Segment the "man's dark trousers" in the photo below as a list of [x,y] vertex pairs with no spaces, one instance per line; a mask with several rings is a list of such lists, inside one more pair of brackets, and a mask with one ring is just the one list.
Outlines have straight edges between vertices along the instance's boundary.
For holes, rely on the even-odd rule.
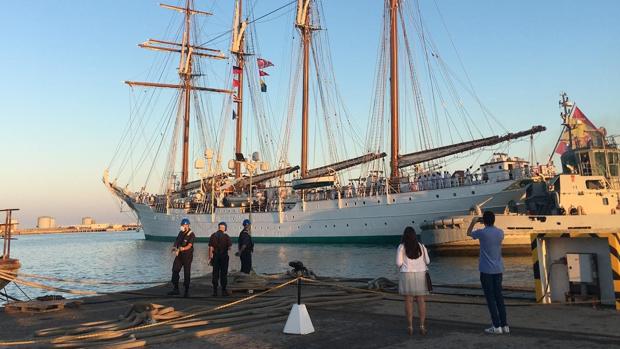
[[227,274],[228,270],[229,258],[228,254],[214,254],[212,262],[213,266],[212,281],[214,293],[217,289],[218,285],[218,281],[222,288],[222,290],[226,290],[227,284]]
[[175,289],[178,289],[179,285],[180,273],[182,267],[184,271],[184,284],[185,290],[188,290],[190,285],[191,271],[191,266],[193,258],[193,252],[181,252],[174,260],[172,270],[172,283]]
[[240,272],[248,274],[251,272],[252,262],[252,257],[250,252],[245,253],[245,251],[240,254],[241,268]]
[[502,294],[502,273],[494,274],[489,274],[480,272],[480,277],[481,283],[492,320],[493,326],[496,327],[503,327],[507,325],[506,312],[503,295]]

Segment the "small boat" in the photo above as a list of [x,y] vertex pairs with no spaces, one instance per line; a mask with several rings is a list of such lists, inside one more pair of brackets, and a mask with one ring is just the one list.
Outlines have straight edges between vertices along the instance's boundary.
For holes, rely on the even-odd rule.
[[21,264],[18,259],[10,258],[10,254],[11,236],[13,223],[11,219],[12,213],[13,211],[17,211],[19,209],[4,209],[0,211],[6,213],[6,219],[4,224],[0,224],[4,230],[3,237],[4,244],[3,245],[3,252],[0,258],[0,290],[4,289],[6,285],[15,279],[17,273],[21,266]]

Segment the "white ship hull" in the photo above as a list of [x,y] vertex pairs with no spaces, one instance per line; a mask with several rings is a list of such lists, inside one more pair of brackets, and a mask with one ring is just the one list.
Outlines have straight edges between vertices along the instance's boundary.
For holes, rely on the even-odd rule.
[[[299,202],[291,209],[281,212],[253,212],[251,217],[253,222],[252,233],[255,242],[272,242],[295,243],[307,242],[340,243],[391,243],[398,242],[405,227],[410,226],[417,228],[426,222],[451,216],[467,214],[475,205],[484,203],[483,208],[501,212],[510,201],[518,202],[524,194],[526,187],[521,187],[512,180],[499,182],[488,183],[450,188],[375,196],[344,198],[340,200],[324,200]],[[158,213],[149,205],[127,201],[137,214],[147,239],[160,240],[173,240],[178,233],[180,220],[185,217],[189,218],[199,241],[208,240],[209,235],[217,230],[217,224],[221,221],[227,222],[230,235],[235,237],[242,227],[240,222],[249,217],[249,213],[243,213],[240,208],[217,208],[214,215],[208,214],[188,214],[184,209],[169,209],[168,213]]]
[[[617,231],[620,227],[620,214],[564,215],[499,215],[495,216],[495,226],[504,231],[503,251],[504,255],[531,255],[531,234],[548,233],[594,232]],[[452,255],[477,255],[479,250],[479,241],[473,239],[466,234],[471,221],[478,216],[466,216],[457,216],[445,219],[440,222],[434,222],[435,226],[427,226],[422,231],[421,237],[424,244],[435,246],[437,252]],[[477,223],[471,230],[479,229],[485,226],[481,223]]]

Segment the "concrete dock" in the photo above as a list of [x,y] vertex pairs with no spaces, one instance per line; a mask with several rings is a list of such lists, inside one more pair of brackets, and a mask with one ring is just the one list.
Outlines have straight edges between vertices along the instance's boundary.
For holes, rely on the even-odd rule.
[[[133,347],[168,348],[173,345],[188,348],[340,348],[346,347],[355,348],[482,348],[491,347],[514,348],[534,347],[557,348],[603,348],[620,347],[620,313],[611,308],[594,308],[590,305],[571,306],[559,305],[537,305],[528,290],[512,290],[505,292],[511,335],[487,335],[482,332],[490,323],[488,311],[478,289],[437,287],[438,294],[429,297],[427,307],[427,336],[422,336],[415,330],[413,336],[407,335],[402,298],[394,293],[357,292],[353,288],[367,286],[362,280],[326,279],[320,284],[304,282],[301,303],[306,303],[316,332],[303,336],[282,334],[289,308],[297,299],[297,285],[292,284],[222,310],[230,314],[210,313],[210,309],[249,297],[248,292],[237,292],[228,297],[212,297],[209,277],[193,279],[191,296],[187,298],[165,296],[170,286],[162,285],[138,291],[84,298],[81,306],[60,311],[36,314],[0,312],[0,348],[60,347],[59,340],[61,333],[44,329],[63,327],[69,329],[84,328],[85,323],[97,321],[116,321],[137,304],[153,303],[165,307],[174,307],[174,311],[181,315],[202,314],[192,320],[207,319],[204,324],[193,327],[183,327],[173,335],[163,333],[160,337],[154,330],[159,327],[171,327],[175,321],[144,330],[155,335],[151,336],[134,331],[138,340],[124,346],[115,346],[100,342],[95,344],[108,348]],[[246,315],[245,321],[227,322],[225,317],[234,316],[235,311]],[[271,278],[269,288],[291,279]],[[13,345],[9,342],[18,340],[25,341],[23,345]],[[417,331],[417,314],[413,325]]]

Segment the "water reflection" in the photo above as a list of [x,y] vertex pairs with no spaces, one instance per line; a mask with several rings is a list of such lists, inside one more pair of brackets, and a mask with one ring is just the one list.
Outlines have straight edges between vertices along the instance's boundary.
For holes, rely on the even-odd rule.
[[[62,278],[89,278],[128,282],[145,281],[169,281],[173,257],[170,251],[171,243],[146,241],[141,233],[118,233],[69,234],[20,236],[12,245],[12,255],[22,261],[22,272]],[[289,269],[288,261],[299,260],[319,276],[359,277],[370,278],[382,276],[396,280],[398,271],[395,265],[395,246],[296,244],[256,244],[253,255],[254,269],[259,273],[280,273]],[[479,280],[477,269],[477,258],[467,257],[432,257],[431,272],[435,283],[477,284]],[[531,262],[529,257],[510,257],[505,259],[506,269],[504,280],[505,285],[532,286]],[[207,243],[198,243],[195,248],[192,275],[202,275],[211,271],[207,259]],[[141,287],[102,285],[96,290],[109,292]],[[240,269],[239,259],[232,254],[237,248],[233,246],[230,262],[230,270]],[[23,288],[31,297],[51,293],[34,289]],[[92,290],[92,285],[71,285],[73,289]],[[12,285],[6,289],[13,295],[19,295],[19,291]]]

